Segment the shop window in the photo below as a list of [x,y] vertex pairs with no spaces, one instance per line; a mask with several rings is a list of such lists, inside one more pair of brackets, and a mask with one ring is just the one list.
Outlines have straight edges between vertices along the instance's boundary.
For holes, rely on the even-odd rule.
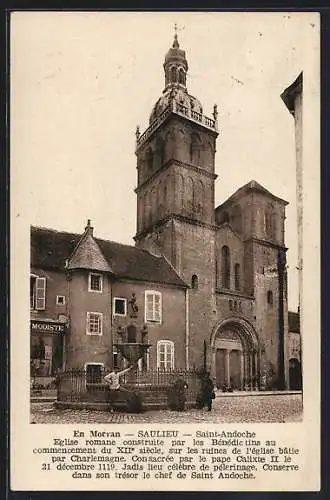
[[145,321],[149,323],[156,323],[160,324],[162,320],[162,297],[160,292],[154,291],[145,291]]
[[87,322],[86,333],[89,335],[102,335],[103,327],[103,315],[102,313],[92,312],[87,312]]
[[271,307],[273,304],[273,293],[270,289],[267,293],[267,302]]
[[30,278],[30,305],[31,309],[40,310],[45,310],[46,294],[46,277],[38,277],[33,274]]
[[57,295],[56,298],[56,305],[65,305],[65,296],[61,295]]
[[174,370],[174,343],[171,341],[165,340],[161,340],[157,342],[157,368],[163,370]]
[[101,293],[102,292],[103,284],[103,278],[101,274],[91,273],[89,273],[89,279],[88,290],[91,292],[97,292]]
[[86,377],[86,383],[89,384],[98,383],[98,384],[102,382],[103,377],[104,367],[103,363],[86,363],[85,365]]
[[121,316],[126,316],[127,314],[127,300],[124,298],[120,298],[116,297],[113,299],[114,303],[113,307],[114,315]]

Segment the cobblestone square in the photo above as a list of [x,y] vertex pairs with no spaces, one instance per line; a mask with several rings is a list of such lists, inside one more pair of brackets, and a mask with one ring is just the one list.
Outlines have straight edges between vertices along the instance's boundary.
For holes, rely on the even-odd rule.
[[64,424],[87,423],[91,424],[100,423],[162,423],[166,424],[179,423],[225,423],[290,422],[297,422],[302,420],[302,394],[277,394],[276,395],[226,396],[218,396],[214,401],[213,408],[210,413],[205,408],[201,410],[191,409],[181,412],[166,410],[156,410],[148,411],[138,414],[129,414],[121,412],[100,411],[96,410],[56,409],[53,402],[39,402],[31,403],[31,422],[38,424]]

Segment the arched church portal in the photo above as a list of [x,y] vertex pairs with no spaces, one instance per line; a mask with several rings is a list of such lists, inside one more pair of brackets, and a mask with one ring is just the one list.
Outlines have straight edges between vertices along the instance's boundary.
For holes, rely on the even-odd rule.
[[241,390],[250,391],[259,389],[260,368],[260,364],[258,342],[256,334],[252,326],[245,321],[236,318],[222,322],[213,330],[211,337],[211,347],[212,351],[211,368],[212,376],[216,378],[216,386],[221,389],[226,388],[234,391]]

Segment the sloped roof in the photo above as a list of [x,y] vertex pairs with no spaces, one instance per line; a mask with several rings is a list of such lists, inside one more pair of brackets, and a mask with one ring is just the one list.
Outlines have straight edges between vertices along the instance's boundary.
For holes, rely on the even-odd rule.
[[113,272],[109,264],[105,258],[96,241],[91,235],[87,233],[83,237],[80,241],[73,254],[70,258],[68,265],[68,269],[91,269],[103,272]]
[[297,95],[302,92],[303,86],[303,72],[301,72],[294,82],[288,87],[284,90],[280,97],[281,97],[286,106],[290,112],[290,113],[294,115],[295,111],[295,100]]
[[[144,250],[135,247],[97,238],[94,238],[110,268],[116,277],[144,281],[158,282],[183,287],[187,287],[187,285],[178,275],[164,257],[157,257]],[[64,270],[65,266],[65,262],[71,255],[77,244],[81,239],[81,235],[72,233],[62,232],[51,229],[31,226],[31,268],[48,268]]]
[[298,333],[300,333],[300,317],[299,313],[289,311],[288,314],[288,322],[289,332]]
[[51,229],[31,226],[31,266],[37,268],[45,268],[64,269],[66,259],[69,258],[75,247],[81,238],[81,235],[75,234],[73,233],[61,232]]
[[225,206],[236,199],[247,193],[251,191],[259,192],[264,194],[286,205],[288,204],[288,202],[276,196],[269,191],[256,181],[252,180],[246,184],[241,187],[236,191],[226,200],[220,205],[215,209],[217,210]]

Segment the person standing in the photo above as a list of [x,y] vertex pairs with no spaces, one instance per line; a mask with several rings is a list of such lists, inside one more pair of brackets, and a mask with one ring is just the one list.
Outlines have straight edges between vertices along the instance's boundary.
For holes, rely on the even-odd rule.
[[212,409],[212,403],[215,396],[214,388],[214,384],[209,372],[206,372],[202,382],[202,396],[203,406],[207,406],[207,411],[211,411]]
[[179,411],[184,411],[185,409],[186,397],[186,390],[188,389],[188,385],[185,380],[184,381],[183,375],[180,375],[178,379],[174,382],[172,392],[173,390],[172,397],[172,401],[171,405],[172,409]]
[[120,382],[120,377],[124,374],[128,372],[132,369],[134,365],[130,365],[129,367],[121,371],[118,371],[115,369],[109,373],[104,377],[105,382],[109,385],[109,389],[112,391],[117,391],[121,389],[126,391],[127,389],[121,387]]

